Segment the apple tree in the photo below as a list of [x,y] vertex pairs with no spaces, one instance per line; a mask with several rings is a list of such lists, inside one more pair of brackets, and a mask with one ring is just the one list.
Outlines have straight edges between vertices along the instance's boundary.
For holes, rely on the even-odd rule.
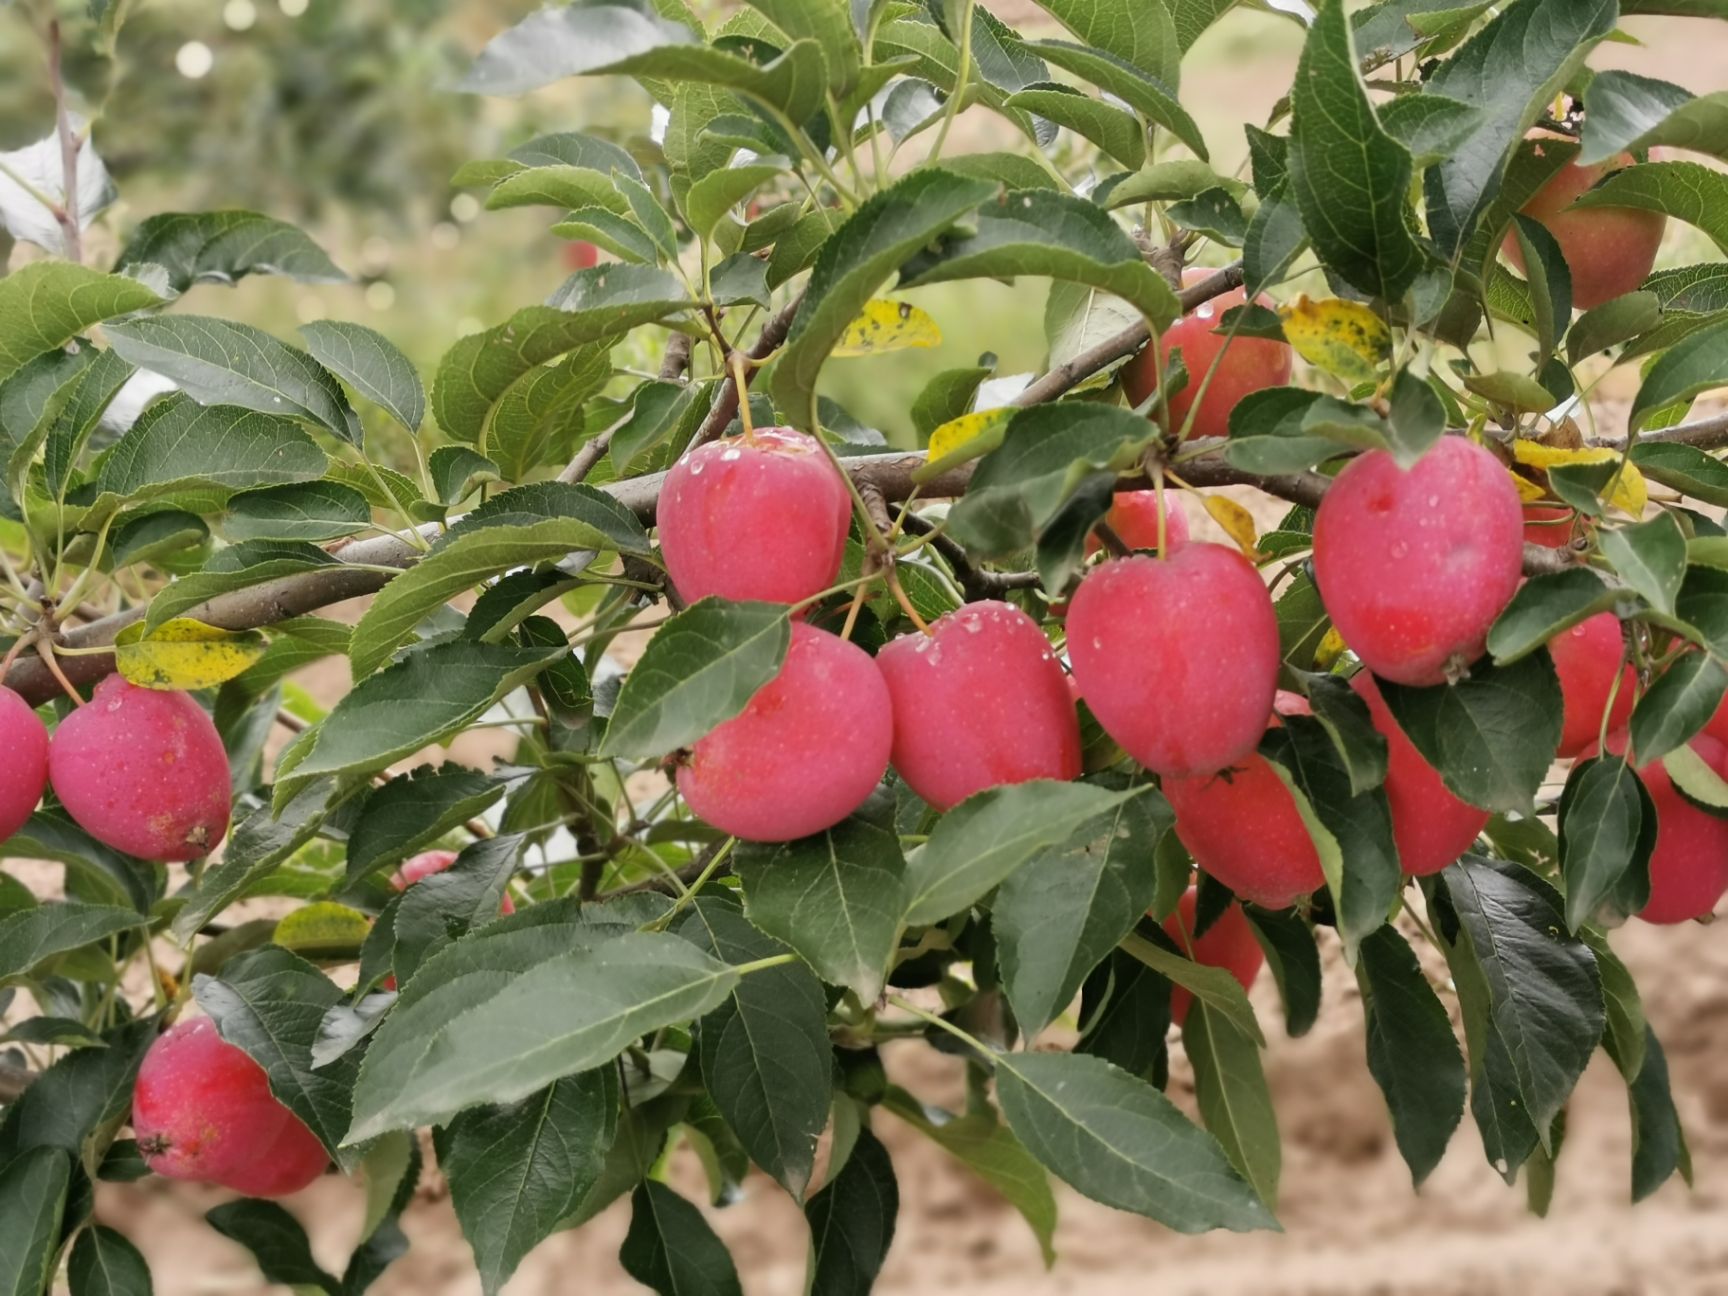
[[[159,211],[120,229],[117,259],[85,254],[113,187],[59,69],[68,42],[112,58],[131,5],[98,1],[42,31],[59,128],[0,161],[0,215],[17,247],[0,282],[0,833],[7,858],[63,865],[59,888],[0,875],[0,1294],[149,1292],[143,1253],[95,1216],[93,1185],[164,1175],[233,1189],[208,1222],[295,1289],[358,1294],[408,1247],[397,1219],[424,1175],[441,1174],[488,1293],[541,1241],[629,1198],[623,1270],[660,1293],[740,1290],[735,1265],[695,1204],[666,1185],[667,1156],[693,1147],[719,1204],[755,1171],[803,1206],[813,1293],[867,1291],[894,1241],[898,1190],[880,1132],[897,1123],[938,1143],[1012,1202],[1053,1260],[1054,1182],[1182,1232],[1276,1228],[1281,1137],[1261,1058],[1322,1013],[1321,951],[1337,948],[1360,985],[1368,1067],[1417,1186],[1469,1114],[1491,1165],[1545,1210],[1573,1085],[1598,1047],[1625,1077],[1633,1125],[1632,1198],[1690,1169],[1660,1045],[1612,941],[1619,924],[1707,918],[1728,888],[1728,466],[1728,417],[1691,417],[1694,398],[1728,383],[1728,263],[1658,253],[1728,243],[1724,97],[1589,64],[1626,15],[1728,18],[1723,0],[1259,2],[1252,21],[1304,27],[1291,88],[1225,175],[1185,106],[1184,56],[1229,0],[1041,0],[1048,22],[1021,33],[972,0],[750,0],[706,25],[679,0],[579,1],[535,11],[485,44],[454,94],[519,97],[571,76],[633,79],[658,107],[630,134],[564,129],[464,165],[453,181],[491,209],[542,208],[582,269],[442,352],[428,377],[377,330],[324,320],[281,335],[222,317],[230,286],[252,274],[340,284],[337,261],[295,225],[255,210]],[[972,278],[1048,287],[1048,361],[1039,375],[934,370],[897,422],[871,429],[830,395],[848,357],[931,346],[944,294],[907,291]],[[285,1198],[327,1173],[361,1177],[370,1210],[344,1273],[320,1269]],[[890,1079],[883,1054],[920,1045],[950,1054],[969,1079],[966,1112],[941,1112]],[[1595,417],[1594,386],[1620,365],[1637,371],[1624,425]],[[505,757],[466,765],[434,751],[476,728],[505,731]],[[352,686],[326,709],[296,673],[344,657]],[[1283,1020],[1260,1020],[1244,989],[1269,962]],[[1165,1096],[1173,1060],[1194,1076],[1191,1110]]]

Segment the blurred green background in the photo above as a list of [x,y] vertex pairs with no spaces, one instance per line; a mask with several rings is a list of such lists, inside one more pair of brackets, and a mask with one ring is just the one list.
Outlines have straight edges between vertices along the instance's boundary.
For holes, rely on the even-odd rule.
[[[428,376],[452,342],[544,298],[566,275],[551,208],[482,213],[473,194],[453,189],[448,179],[467,159],[495,157],[540,132],[578,129],[647,151],[651,99],[627,79],[569,80],[519,99],[478,98],[445,89],[489,36],[538,7],[538,0],[127,0],[117,61],[103,56],[89,0],[0,0],[0,149],[16,148],[46,135],[54,122],[43,36],[50,14],[63,21],[74,109],[96,117],[93,139],[119,187],[120,199],[89,237],[91,264],[107,265],[137,222],[162,211],[241,207],[302,223],[354,278],[353,284],[307,286],[263,276],[233,287],[197,285],[184,309],[230,315],[290,338],[298,324],[318,318],[357,319],[390,335]],[[1042,280],[947,285],[908,294],[937,318],[945,340],[936,349],[833,362],[824,377],[827,393],[898,444],[913,443],[908,406],[929,375],[993,352],[1001,375],[1035,370],[1045,357]],[[1302,38],[1298,25],[1262,11],[1238,9],[1216,24],[1196,45],[1184,68],[1183,100],[1205,132],[1216,168],[1230,173],[1245,155],[1241,121],[1263,122],[1289,83]],[[1691,40],[1694,22],[1644,19],[1626,25],[1649,44],[1606,44],[1592,61],[1666,76],[1699,93],[1728,87],[1728,67],[1716,44]],[[1025,147],[1001,120],[975,108],[961,117],[950,148]],[[1044,33],[1053,24],[1030,0],[986,0],[986,6],[1022,29]],[[649,331],[619,349],[620,365],[654,369],[661,340]],[[1693,230],[1674,230],[1665,262],[1709,255]],[[722,20],[736,2],[701,0],[694,6],[709,20]],[[408,447],[380,428],[384,454],[408,460]],[[1200,259],[1221,262],[1227,253],[1206,248]],[[921,158],[926,144],[917,138],[906,153]]]

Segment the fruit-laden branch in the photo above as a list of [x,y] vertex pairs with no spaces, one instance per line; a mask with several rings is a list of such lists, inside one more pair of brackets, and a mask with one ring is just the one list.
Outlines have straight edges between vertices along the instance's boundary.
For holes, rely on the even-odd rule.
[[[804,297],[801,292],[765,324],[755,344],[742,357],[743,381],[747,389],[760,366],[786,339]],[[740,405],[740,397],[731,356],[725,356],[724,360],[726,372],[710,412],[691,439],[691,449],[720,437],[737,413]]]

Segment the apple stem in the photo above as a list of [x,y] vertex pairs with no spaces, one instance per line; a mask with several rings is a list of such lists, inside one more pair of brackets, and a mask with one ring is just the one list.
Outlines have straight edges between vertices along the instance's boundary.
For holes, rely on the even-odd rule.
[[727,358],[733,377],[735,388],[739,394],[739,414],[743,429],[743,439],[747,445],[754,445],[755,433],[750,405],[750,399],[745,376],[745,358],[734,350]]
[[16,640],[0,662],[0,680],[4,680],[9,673],[13,664],[23,650],[33,644],[37,638],[34,630],[25,630]]
[[82,708],[87,702],[81,697],[76,688],[66,676],[55,658],[53,646],[50,642],[39,639],[35,646],[38,653],[48,670],[75,705]]
[[1168,558],[1167,529],[1167,513],[1164,489],[1164,475],[1162,463],[1155,461],[1150,465],[1155,497],[1157,550],[1159,559]]
[[867,584],[860,584],[856,590],[848,608],[846,618],[840,633],[841,638],[849,641],[866,596],[868,588]]
[[1129,556],[1132,552],[1129,547],[1108,523],[1100,521],[1095,527],[1100,540],[1113,557],[1119,558]]
[[929,636],[934,633],[913,605],[905,592],[891,562],[884,570],[885,579],[890,590],[902,610],[922,634]]

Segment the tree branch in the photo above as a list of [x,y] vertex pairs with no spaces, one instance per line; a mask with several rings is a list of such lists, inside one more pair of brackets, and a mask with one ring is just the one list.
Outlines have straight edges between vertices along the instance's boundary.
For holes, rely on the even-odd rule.
[[[1142,321],[1083,352],[1036,380],[1009,403],[1013,406],[1022,408],[1054,400],[1088,377],[1116,361],[1134,354],[1150,340],[1150,328]],[[1177,294],[1184,315],[1199,305],[1241,285],[1243,281],[1242,263],[1237,261]]]
[[[758,365],[780,347],[787,337],[803,297],[799,294],[765,324],[756,342],[745,355],[744,382],[747,387],[754,377]],[[721,435],[737,413],[741,396],[732,375],[732,365],[726,363],[726,372],[711,410],[691,440],[690,447],[694,448],[715,439]]]
[[1728,411],[1719,414],[1665,428],[1642,433],[1637,436],[1636,443],[1666,443],[1683,444],[1706,450],[1728,446]]

